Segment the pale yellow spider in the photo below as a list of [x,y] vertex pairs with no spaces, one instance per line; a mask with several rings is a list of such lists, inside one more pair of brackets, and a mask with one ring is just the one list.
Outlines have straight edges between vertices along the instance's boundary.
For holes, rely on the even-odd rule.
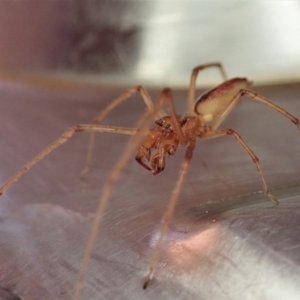
[[[94,124],[84,125],[78,125],[67,130],[59,139],[55,141],[25,165],[0,188],[0,195],[13,183],[35,164],[44,157],[69,139],[76,132],[88,131],[92,132],[86,167],[82,173],[82,177],[88,170],[91,163],[91,156],[96,132],[109,132],[133,135],[120,159],[112,170],[103,188],[102,196],[100,198],[98,208],[83,260],[78,282],[73,299],[79,299],[82,286],[103,213],[114,185],[124,167],[130,158],[134,149],[138,148],[136,158],[137,162],[155,175],[161,172],[165,167],[167,157],[175,154],[178,146],[187,146],[186,153],[181,166],[178,178],[170,200],[162,220],[158,241],[150,260],[148,272],[143,287],[147,287],[153,275],[154,269],[161,244],[171,218],[191,160],[197,139],[202,138],[207,139],[221,137],[226,135],[233,136],[251,157],[257,168],[265,194],[273,203],[278,204],[278,199],[269,192],[257,157],[236,131],[232,129],[218,129],[220,125],[227,116],[245,94],[252,99],[262,103],[277,111],[294,123],[300,132],[300,122],[295,116],[258,94],[248,89],[251,83],[245,78],[235,78],[228,80],[221,63],[210,63],[195,67],[192,72],[187,103],[187,112],[184,116],[177,114],[173,102],[171,89],[164,88],[156,105],[154,104],[145,89],[141,86],[131,88],[109,104],[94,120]],[[148,108],[135,128],[130,128],[98,125],[103,118],[117,106],[138,92]],[[218,67],[225,81],[220,85],[195,99],[195,88],[197,76],[200,70],[211,67]],[[155,117],[155,128],[148,131],[148,127]],[[167,106],[169,110],[169,115],[164,112],[163,106]],[[142,140],[142,136],[147,136]]]

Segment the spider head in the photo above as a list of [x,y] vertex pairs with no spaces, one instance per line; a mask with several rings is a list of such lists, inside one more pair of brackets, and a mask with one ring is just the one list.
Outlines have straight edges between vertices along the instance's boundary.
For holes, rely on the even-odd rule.
[[[173,129],[173,122],[170,116],[165,116],[155,121],[155,124],[163,128],[164,129],[171,131],[175,131]],[[187,116],[183,115],[185,116],[180,116],[176,117],[178,118],[179,125],[182,127],[187,121]]]
[[172,122],[171,117],[170,116],[166,116],[164,117],[163,117],[155,121],[155,124],[163,128],[164,129],[171,131],[173,131]]
[[143,142],[139,146],[138,152],[136,156],[136,159],[138,163],[148,170],[149,170],[155,175],[159,173],[164,170],[167,156],[174,155],[177,149],[179,143],[177,135],[173,132],[172,125],[170,117],[163,117],[155,122],[157,126],[150,130],[147,136]]

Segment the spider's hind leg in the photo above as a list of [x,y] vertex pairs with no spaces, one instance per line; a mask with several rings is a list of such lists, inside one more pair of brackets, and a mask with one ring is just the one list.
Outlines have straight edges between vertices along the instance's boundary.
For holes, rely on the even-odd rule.
[[251,157],[257,168],[262,184],[265,195],[275,204],[278,205],[279,203],[278,199],[270,193],[265,180],[260,163],[258,158],[252,150],[241,137],[237,132],[231,129],[222,129],[224,130],[213,131],[208,133],[204,138],[214,138],[221,137],[227,135],[232,135],[236,140],[244,149],[249,155]]
[[246,95],[250,97],[250,99],[255,100],[266,105],[270,108],[274,109],[295,124],[300,132],[300,122],[298,118],[297,118],[286,110],[275,104],[269,100],[253,91],[248,89],[241,89],[233,98],[231,102],[229,104],[219,116],[213,121],[212,126],[213,129],[217,129],[227,116],[241,99],[244,99],[242,98],[245,94]]

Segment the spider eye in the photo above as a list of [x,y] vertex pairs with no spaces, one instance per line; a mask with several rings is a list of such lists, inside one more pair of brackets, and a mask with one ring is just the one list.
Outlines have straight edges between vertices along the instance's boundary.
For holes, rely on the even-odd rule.
[[167,124],[165,128],[167,129],[171,128],[171,124]]
[[160,126],[164,126],[163,125],[165,122],[165,120],[161,119],[157,120],[156,119],[155,124],[156,124]]
[[184,118],[180,120],[180,123],[181,127],[185,124],[186,124],[188,119],[189,118],[185,117]]

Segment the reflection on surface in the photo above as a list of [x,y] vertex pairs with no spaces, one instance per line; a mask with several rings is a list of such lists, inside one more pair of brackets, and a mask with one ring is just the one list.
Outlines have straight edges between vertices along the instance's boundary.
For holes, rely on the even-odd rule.
[[[208,258],[208,254],[213,251],[216,241],[217,243],[219,232],[219,226],[214,223],[210,223],[209,227],[196,233],[185,233],[170,229],[165,236],[163,244],[161,248],[161,254],[167,262],[169,264],[176,268],[179,271],[189,271],[197,268],[202,266]],[[152,236],[150,244],[153,249],[155,247],[159,236],[159,232],[157,230],[153,236]]]

